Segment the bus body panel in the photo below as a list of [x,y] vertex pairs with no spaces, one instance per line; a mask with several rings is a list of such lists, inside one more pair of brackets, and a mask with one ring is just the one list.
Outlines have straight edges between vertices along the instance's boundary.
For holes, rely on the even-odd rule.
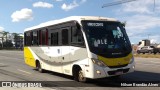
[[[108,72],[114,72],[118,70],[119,69],[124,69],[122,70],[129,69],[126,73],[122,73],[124,74],[135,71],[134,70],[134,67],[133,69],[134,64],[128,64],[127,66],[120,68],[112,68],[106,67],[104,68],[97,65],[93,64],[93,62],[88,58],[87,57],[87,52],[83,47],[82,50],[81,50],[76,47],[70,46],[72,47],[63,47],[64,50],[65,48],[72,49],[72,50],[73,51],[68,54],[70,54],[68,59],[69,60],[65,59],[67,61],[62,61],[62,57],[54,58],[56,57],[51,57],[51,55],[56,56],[62,56],[60,55],[55,55],[59,53],[52,52],[57,49],[60,49],[57,47],[45,47],[41,48],[37,47],[26,47],[24,48],[25,62],[28,65],[33,67],[37,67],[35,65],[36,60],[40,60],[39,61],[41,64],[43,69],[60,73],[63,73],[68,75],[72,75],[72,69],[73,65],[79,65],[82,69],[84,73],[85,77],[94,79],[98,78],[102,78],[110,76],[116,76],[113,74],[114,75],[109,75]],[[82,57],[84,54],[86,57],[85,57],[82,59],[77,59]],[[76,57],[74,56],[79,56],[75,54],[79,54],[80,57]],[[124,57],[122,58],[126,58],[131,55],[127,55],[129,56]],[[65,50],[65,54],[63,56],[65,55],[67,51],[66,51],[67,49]],[[100,73],[99,75],[97,72],[98,70]],[[45,54],[48,53],[48,56]],[[74,47],[75,50],[73,50]],[[53,59],[48,59],[51,58]],[[45,59],[46,61],[43,60]],[[29,57],[26,57],[27,56]],[[112,64],[112,61],[111,62]]]
[[[127,61],[127,65],[123,66],[124,65],[120,66],[118,65],[109,67],[108,65],[107,67],[107,63],[105,67],[102,67],[97,65],[93,63],[91,59],[89,59],[89,66],[84,68],[86,69],[85,70],[89,71],[87,72],[85,71],[87,79],[88,78],[93,78],[91,79],[101,78],[113,76],[122,75],[128,73],[134,72],[134,68],[135,62],[131,63],[129,62],[133,61],[131,60],[135,58],[132,57],[132,53],[130,53],[130,54],[124,57],[121,57],[120,60],[121,63],[121,60],[125,60],[127,59],[125,58],[130,59],[128,63]],[[99,56],[90,52],[88,53],[90,53],[89,57],[92,58],[97,58],[99,61],[98,57]],[[111,60],[107,62],[112,64],[114,60],[116,61],[114,62],[116,63],[119,58],[113,59],[112,61],[112,58],[108,60]],[[118,74],[118,71],[122,72]],[[96,73],[99,72],[101,73]],[[104,59],[106,59],[105,57]]]
[[[94,74],[92,75],[95,75],[91,77],[95,79],[98,78],[102,78],[114,76],[121,75],[129,73],[134,72],[134,65],[132,64],[128,64],[127,66],[119,68],[112,68],[112,69],[108,67],[103,68],[96,65],[92,66],[94,67]],[[100,73],[100,74],[96,72],[99,71]]]
[[104,62],[107,66],[111,66],[112,67],[122,65],[128,65],[130,61],[130,60],[132,57],[132,53],[130,53],[130,54],[124,57],[116,58],[106,58],[99,55],[98,56],[98,60],[100,60]]
[[[83,67],[83,65],[88,65],[88,61],[87,57],[88,57],[87,53],[86,48],[84,48],[69,46],[54,47],[50,46],[51,47],[45,46],[47,47],[25,47],[24,51],[25,53],[25,63],[30,66],[36,67],[37,66],[35,64],[37,59],[40,63],[42,67],[42,69],[48,70],[60,73],[69,74],[67,75],[72,75],[72,69],[73,65],[79,65]],[[27,60],[29,59],[30,61]],[[29,52],[31,53],[28,53]],[[27,56],[29,57],[26,57]]]
[[30,47],[24,47],[24,55],[25,63],[30,66],[35,67],[36,67],[36,63],[35,62],[36,60],[32,53],[32,51],[28,48]]

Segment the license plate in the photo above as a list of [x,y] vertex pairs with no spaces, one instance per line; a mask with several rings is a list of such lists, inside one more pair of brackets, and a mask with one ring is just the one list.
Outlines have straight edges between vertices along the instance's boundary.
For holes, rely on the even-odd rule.
[[116,75],[120,75],[123,74],[123,71],[118,71],[114,74]]

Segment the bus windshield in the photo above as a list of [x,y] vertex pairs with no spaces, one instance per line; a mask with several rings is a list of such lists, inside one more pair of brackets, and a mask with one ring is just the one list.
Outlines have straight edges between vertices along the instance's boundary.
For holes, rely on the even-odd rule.
[[128,55],[131,51],[131,45],[125,30],[124,26],[119,22],[100,21],[82,21],[83,28],[86,34],[87,39],[89,46],[91,52],[105,57],[120,57]]

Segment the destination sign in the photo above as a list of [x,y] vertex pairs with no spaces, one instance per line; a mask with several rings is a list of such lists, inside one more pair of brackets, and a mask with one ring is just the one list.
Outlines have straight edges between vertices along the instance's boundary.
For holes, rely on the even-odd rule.
[[104,26],[103,23],[87,23],[88,26],[92,26],[99,27],[99,26],[103,27]]

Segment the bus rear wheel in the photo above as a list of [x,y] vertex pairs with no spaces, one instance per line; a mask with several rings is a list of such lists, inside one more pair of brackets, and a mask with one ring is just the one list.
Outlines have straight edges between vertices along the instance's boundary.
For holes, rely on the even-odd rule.
[[39,60],[37,63],[36,61],[36,69],[41,73],[45,72],[44,71],[41,67]]

